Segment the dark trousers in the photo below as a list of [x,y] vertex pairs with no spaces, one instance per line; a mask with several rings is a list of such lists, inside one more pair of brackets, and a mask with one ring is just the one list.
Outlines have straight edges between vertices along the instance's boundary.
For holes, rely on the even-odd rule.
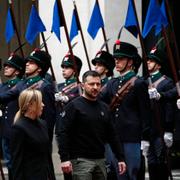
[[150,146],[149,151],[147,156],[148,162],[148,168],[150,180],[154,180],[159,179],[168,180],[169,171],[168,170],[168,159],[167,150],[164,144],[161,139],[162,138],[157,137],[152,141],[150,142]]
[[142,154],[142,151],[141,153],[141,163],[139,171],[138,170],[137,180],[145,180],[145,168],[146,170],[145,163],[145,158]]

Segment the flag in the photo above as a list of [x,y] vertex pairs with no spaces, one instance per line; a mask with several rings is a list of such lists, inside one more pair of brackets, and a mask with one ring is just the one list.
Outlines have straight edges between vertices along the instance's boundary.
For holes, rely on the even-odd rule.
[[149,6],[148,9],[146,16],[143,30],[142,34],[143,38],[145,38],[153,27],[154,26],[156,25],[158,17],[160,12],[159,9],[159,5],[157,4],[157,0],[150,0]]
[[25,36],[27,41],[28,41],[32,46],[33,42],[38,34],[39,33],[45,31],[46,31],[46,29],[41,19],[38,14],[36,7],[33,4],[31,10],[29,20],[26,31],[26,35]]
[[71,25],[70,36],[70,41],[72,41],[75,36],[79,34],[78,33],[79,28],[77,23],[76,12],[74,8],[73,12]]
[[137,27],[137,23],[135,14],[132,2],[132,0],[129,0],[129,3],[127,12],[126,19],[124,27],[137,38],[138,32]]
[[60,23],[61,17],[60,19],[58,7],[57,0],[55,0],[53,12],[53,21],[51,31],[55,33],[56,36],[59,40],[61,42],[60,32],[61,22]]
[[96,0],[94,7],[90,20],[88,27],[88,32],[93,39],[96,37],[98,30],[102,27],[104,27],[104,24],[102,16],[100,10],[99,6]]
[[165,1],[163,0],[163,1],[160,8],[160,12],[157,23],[155,30],[155,34],[156,36],[161,32],[162,28],[162,26],[165,27],[167,27],[168,23],[167,15],[166,14]]
[[6,27],[5,32],[6,42],[9,43],[9,42],[13,36],[15,32],[14,25],[13,24],[13,20],[11,14],[10,7],[8,10],[6,23]]

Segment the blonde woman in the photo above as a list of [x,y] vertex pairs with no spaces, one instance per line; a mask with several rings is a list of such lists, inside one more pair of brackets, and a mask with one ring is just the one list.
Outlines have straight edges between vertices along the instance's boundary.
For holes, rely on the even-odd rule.
[[53,166],[51,158],[50,145],[47,128],[45,123],[46,122],[38,118],[41,116],[44,105],[42,101],[42,95],[40,91],[31,89],[27,89],[22,91],[19,97],[19,110],[16,114],[14,121],[12,133],[12,168],[13,180],[53,180],[55,179]]

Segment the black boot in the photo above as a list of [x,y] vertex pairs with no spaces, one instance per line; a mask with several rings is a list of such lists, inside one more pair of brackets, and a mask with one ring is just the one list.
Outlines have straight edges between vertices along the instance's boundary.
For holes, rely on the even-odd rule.
[[8,174],[9,180],[13,180],[12,173],[11,169],[8,169]]
[[161,180],[159,178],[158,165],[156,164],[149,164],[148,167],[149,176],[149,180]]
[[164,180],[168,180],[169,172],[167,165],[168,164],[163,163],[165,164],[159,164],[158,169],[159,174],[159,178]]

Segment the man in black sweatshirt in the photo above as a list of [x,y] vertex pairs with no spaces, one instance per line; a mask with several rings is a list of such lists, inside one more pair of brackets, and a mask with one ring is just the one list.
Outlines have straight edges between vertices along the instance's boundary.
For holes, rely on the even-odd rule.
[[97,180],[106,180],[107,177],[105,165],[104,152],[105,151],[104,144],[108,142],[112,149],[118,160],[119,173],[122,174],[126,171],[126,167],[122,150],[121,145],[117,137],[116,131],[112,123],[110,112],[107,105],[101,101],[97,100],[101,87],[101,81],[100,77],[98,73],[94,71],[86,71],[83,76],[83,95],[75,99],[66,105],[63,112],[61,114],[61,125],[56,132],[57,141],[60,155],[62,163],[61,162],[62,171],[65,173],[72,173],[73,179],[80,180],[88,179]]

